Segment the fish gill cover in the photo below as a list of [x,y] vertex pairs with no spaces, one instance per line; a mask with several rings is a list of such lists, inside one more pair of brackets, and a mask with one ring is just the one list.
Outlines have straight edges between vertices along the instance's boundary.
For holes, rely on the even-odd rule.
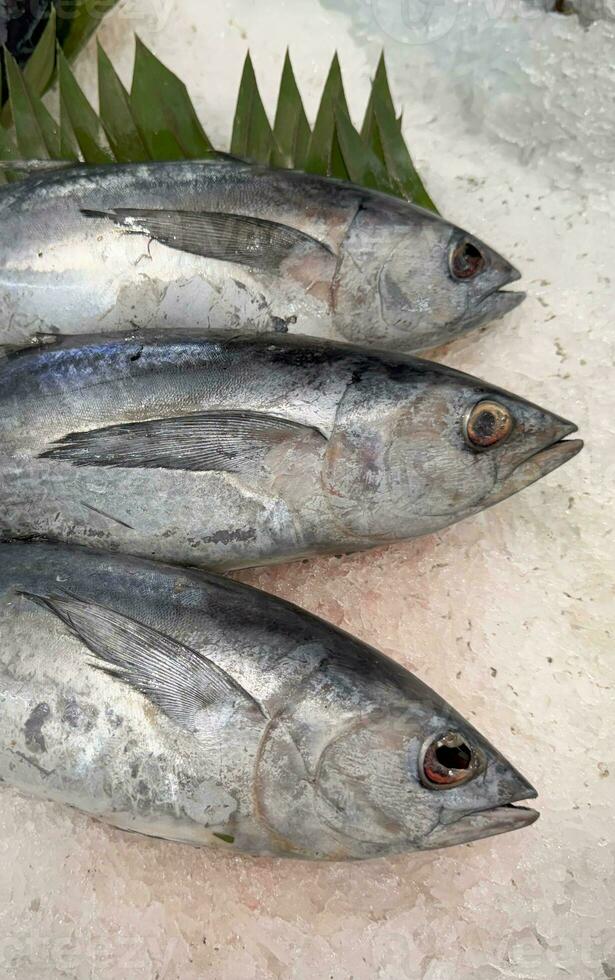
[[[15,161],[15,170],[0,174],[0,181],[19,178],[26,161],[81,161],[92,164],[125,163],[158,160],[201,159],[222,152],[214,148],[196,112],[184,83],[160,62],[137,37],[132,89],[127,91],[102,47],[98,46],[99,113],[89,103],[76,80],[69,64],[117,0],[102,0],[92,12],[86,0],[71,0],[75,10],[67,22],[66,10],[59,17],[54,6],[42,12],[37,29],[47,20],[34,51],[24,65],[23,50],[8,44],[5,30],[3,51],[7,100],[0,116],[0,162]],[[384,58],[380,57],[361,128],[356,128],[349,113],[338,56],[333,57],[314,124],[310,127],[288,51],[284,62],[277,104],[272,123],[262,102],[249,51],[245,60],[234,117],[230,147],[231,154],[268,166],[296,169],[346,180],[402,198],[431,210],[437,210],[418,173],[404,139],[390,89]],[[59,90],[58,119],[48,109],[42,97],[57,79]],[[2,5],[17,0],[0,0]]]

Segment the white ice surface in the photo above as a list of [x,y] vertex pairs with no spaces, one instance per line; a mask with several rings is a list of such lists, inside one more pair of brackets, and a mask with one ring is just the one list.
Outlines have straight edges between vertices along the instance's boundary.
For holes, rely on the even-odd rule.
[[[315,866],[220,856],[121,834],[55,805],[32,802],[5,788],[0,795],[0,976],[18,980],[264,980],[268,978],[355,980],[603,980],[615,977],[614,541],[615,421],[613,230],[615,131],[613,60],[615,24],[602,20],[585,29],[576,18],[544,13],[519,0],[472,0],[406,4],[399,0],[329,0],[326,8],[314,0],[236,0],[205,5],[202,0],[132,0],[111,15],[100,33],[107,50],[129,77],[133,29],[187,80],[212,139],[225,143],[243,57],[249,42],[267,105],[271,105],[287,42],[312,116],[333,49],[340,53],[351,104],[359,120],[379,50],[383,43],[412,151],[441,210],[507,254],[523,270],[530,297],[510,318],[448,350],[446,361],[529,397],[577,421],[587,445],[581,456],[536,486],[492,510],[432,538],[353,558],[329,559],[240,576],[287,597],[364,637],[417,672],[486,733],[538,787],[541,819],[529,830],[456,849],[353,866]],[[79,67],[82,80],[92,86],[93,50]],[[431,10],[427,27],[418,15]]]

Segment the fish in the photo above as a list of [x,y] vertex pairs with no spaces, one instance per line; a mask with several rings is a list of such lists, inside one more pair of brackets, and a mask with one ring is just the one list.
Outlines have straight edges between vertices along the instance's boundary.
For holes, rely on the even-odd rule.
[[576,431],[576,425],[519,397],[447,367],[405,355],[378,354],[340,344],[297,338],[212,338],[144,334],[69,338],[5,353],[0,364],[0,534],[13,538],[42,538],[221,570],[299,559],[316,554],[352,552],[432,533],[509,497],[575,456],[583,442],[565,438]]
[[528,826],[539,816],[535,810],[513,805],[537,797],[532,785],[467,721],[413,674],[371,647],[289,603],[215,574],[54,544],[9,542],[0,545],[0,781],[43,799],[64,803],[123,830],[198,846],[214,846],[232,852],[327,861],[356,860],[459,844]]
[[482,241],[431,212],[389,196],[344,182],[287,170],[273,170],[225,157],[206,161],[64,167],[43,171],[34,164],[29,178],[0,188],[0,342],[21,343],[37,333],[85,334],[124,331],[126,327],[244,333],[293,333],[405,351],[428,350],[517,307],[526,294],[503,289],[521,276],[513,266]]

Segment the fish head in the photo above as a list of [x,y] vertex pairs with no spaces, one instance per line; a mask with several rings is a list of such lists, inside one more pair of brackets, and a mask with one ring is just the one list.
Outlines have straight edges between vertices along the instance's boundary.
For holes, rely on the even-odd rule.
[[[535,810],[514,805],[537,796],[531,784],[469,723],[434,692],[408,672],[393,664],[384,670],[396,688],[384,696],[383,669],[376,684],[383,691],[382,706],[361,717],[327,746],[318,763],[317,790],[327,808],[327,822],[354,842],[362,842],[364,847],[379,846],[379,853],[437,848],[458,844],[528,826],[539,817]],[[385,700],[397,702],[385,708]],[[365,696],[374,699],[373,689]]]
[[380,373],[367,371],[346,393],[327,454],[325,479],[332,507],[349,532],[387,541],[435,531],[499,502],[540,479],[577,454],[584,443],[565,438],[576,431],[577,425],[524,399],[449,368],[428,362],[409,359],[384,365]]
[[400,852],[441,847],[497,834],[533,823],[538,814],[512,805],[537,795],[532,786],[474,727],[423,682],[400,665],[348,635],[326,626],[306,661],[306,647],[299,647],[295,685],[267,726],[259,747],[253,790],[258,817],[271,853],[327,860],[365,859]]
[[[377,340],[382,346],[409,351],[438,346],[473,328],[503,316],[522,302],[526,293],[504,290],[506,286],[520,279],[520,273],[511,263],[475,236],[425,210],[387,200],[385,204],[367,206],[359,212],[343,244],[334,293],[337,313],[345,313],[350,321],[346,330],[339,328],[351,339],[358,341]],[[357,301],[356,317],[350,320],[353,298]]]

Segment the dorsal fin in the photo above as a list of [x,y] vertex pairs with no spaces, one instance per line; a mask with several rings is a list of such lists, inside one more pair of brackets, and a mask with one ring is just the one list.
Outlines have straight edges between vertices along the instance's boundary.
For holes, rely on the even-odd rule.
[[261,706],[236,680],[206,657],[163,633],[104,606],[67,595],[48,596],[21,592],[27,598],[50,611],[63,621],[94,655],[93,665],[136,689],[160,709],[179,726],[193,732],[205,727],[202,713],[218,703],[236,704],[241,703],[255,707],[263,714]]
[[305,255],[316,250],[329,259],[333,254],[329,246],[299,230],[284,224],[246,215],[206,211],[201,212],[117,208],[108,210],[81,209],[84,215],[91,218],[106,218],[127,231],[144,235],[174,249],[206,257],[245,265],[272,273],[279,272],[281,264],[293,254]]
[[199,471],[221,471],[240,473],[259,465],[274,446],[294,441],[303,434],[317,432],[312,428],[295,422],[261,413],[238,411],[211,411],[192,415],[124,424],[69,434],[41,454],[41,458],[68,462],[83,466],[116,466],[130,468],[139,467]]

